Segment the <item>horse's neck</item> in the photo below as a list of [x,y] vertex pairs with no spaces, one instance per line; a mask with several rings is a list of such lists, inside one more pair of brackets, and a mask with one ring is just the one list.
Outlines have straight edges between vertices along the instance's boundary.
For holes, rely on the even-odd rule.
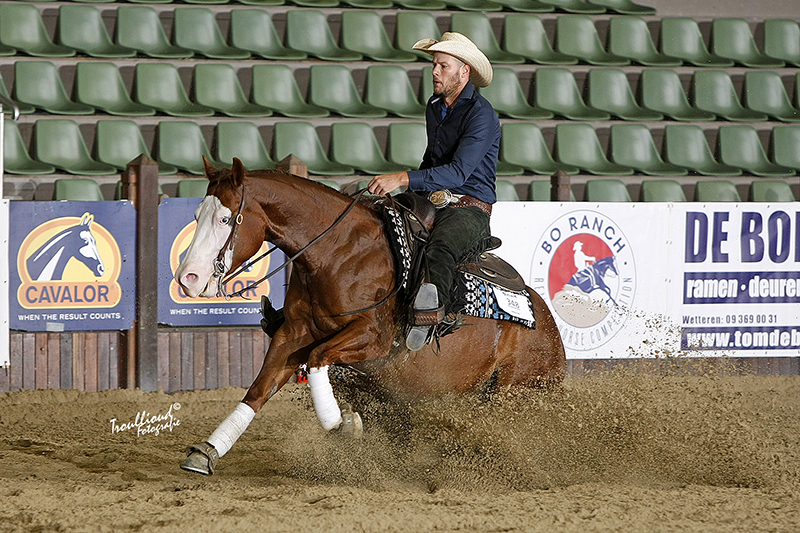
[[[349,207],[352,199],[335,192],[323,189],[303,178],[292,176],[277,181],[274,187],[270,186],[269,194],[258,199],[268,220],[265,239],[279,247],[287,255],[297,254],[312,241],[330,229]],[[342,238],[364,224],[377,223],[377,217],[368,209],[362,206],[355,206],[335,228],[331,230],[330,238],[335,234],[339,242],[346,246],[350,241]],[[330,259],[332,251],[329,240],[318,246],[312,246],[304,251],[299,262],[319,263],[318,259]]]

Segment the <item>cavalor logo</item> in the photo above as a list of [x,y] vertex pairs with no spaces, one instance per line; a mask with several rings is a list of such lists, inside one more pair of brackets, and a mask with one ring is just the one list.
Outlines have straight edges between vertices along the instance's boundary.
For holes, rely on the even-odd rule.
[[[176,271],[193,238],[197,225],[196,221],[191,221],[176,236],[170,249],[169,259],[171,272],[173,276],[169,286],[170,297],[176,303],[196,305],[201,304],[218,304],[222,302],[229,302],[224,297],[218,296],[213,298],[191,299],[184,294],[174,277]],[[266,256],[264,259],[252,265],[230,282],[227,289],[230,292],[238,291],[247,285],[260,279],[267,275],[270,264],[270,256]],[[268,280],[262,283],[255,289],[248,290],[243,294],[244,298],[259,301],[261,295],[269,295],[270,289],[270,284]],[[265,242],[254,257],[258,257],[269,249],[270,245]]]
[[94,215],[88,212],[79,217],[62,217],[50,220],[38,226],[29,233],[22,243],[17,258],[21,283],[17,292],[19,304],[26,309],[77,308],[113,308],[121,301],[121,288],[118,282],[121,268],[121,253],[118,245],[112,234],[94,220]]
[[531,268],[532,287],[549,301],[554,311],[566,348],[578,351],[593,350],[610,341],[623,326],[635,295],[636,281],[633,253],[627,240],[613,220],[602,214],[587,210],[577,210],[562,216],[547,228],[536,247]]

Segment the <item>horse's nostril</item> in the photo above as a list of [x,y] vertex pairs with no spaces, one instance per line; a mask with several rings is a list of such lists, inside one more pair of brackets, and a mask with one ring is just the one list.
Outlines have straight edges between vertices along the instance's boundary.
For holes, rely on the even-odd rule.
[[102,276],[104,274],[105,270],[103,265],[98,265],[96,269],[98,276]]
[[198,278],[197,274],[193,273],[188,273],[184,275],[184,282],[188,284],[194,284],[198,279]]

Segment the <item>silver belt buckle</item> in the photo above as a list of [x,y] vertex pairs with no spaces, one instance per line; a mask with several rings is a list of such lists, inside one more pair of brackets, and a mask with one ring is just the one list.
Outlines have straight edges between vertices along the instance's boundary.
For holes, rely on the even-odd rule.
[[445,207],[451,203],[454,198],[453,194],[447,189],[444,189],[436,191],[430,192],[428,195],[428,200],[433,204],[436,209]]

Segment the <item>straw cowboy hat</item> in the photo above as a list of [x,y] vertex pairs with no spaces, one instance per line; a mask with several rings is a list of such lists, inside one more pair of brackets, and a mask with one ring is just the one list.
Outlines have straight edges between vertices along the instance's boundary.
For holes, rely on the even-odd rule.
[[486,87],[491,83],[493,76],[493,69],[487,57],[478,48],[474,43],[465,36],[456,32],[447,32],[442,35],[441,40],[429,39],[418,40],[411,49],[422,51],[432,55],[436,52],[443,52],[455,57],[471,67],[470,79],[476,87]]

